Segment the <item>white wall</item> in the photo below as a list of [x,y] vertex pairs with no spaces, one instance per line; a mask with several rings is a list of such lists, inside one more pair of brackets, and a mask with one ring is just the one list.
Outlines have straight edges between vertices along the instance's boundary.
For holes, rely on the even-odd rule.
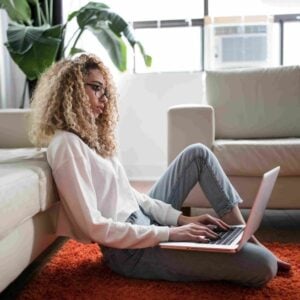
[[190,73],[186,72],[178,73],[126,74],[119,76],[116,81],[120,95],[120,119],[118,131],[120,144],[120,157],[130,179],[146,179],[151,180],[159,177],[166,168],[167,164],[167,111],[170,106],[188,103],[201,103],[202,99],[202,74],[199,72]]

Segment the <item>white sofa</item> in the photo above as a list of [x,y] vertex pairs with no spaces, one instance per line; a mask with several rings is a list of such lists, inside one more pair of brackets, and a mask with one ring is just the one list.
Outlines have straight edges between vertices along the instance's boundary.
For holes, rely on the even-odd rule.
[[34,148],[29,141],[26,134],[28,110],[10,109],[0,110],[0,293],[39,255],[56,239],[55,232],[55,226],[57,211],[57,195],[53,183],[50,169],[45,157],[45,151]]
[[[232,182],[243,199],[242,208],[250,208],[258,188],[262,174],[266,171],[278,165],[281,166],[280,174],[271,197],[268,208],[277,209],[300,209],[300,66],[285,66],[272,68],[213,71],[207,71],[205,80],[204,105],[175,106],[170,108],[168,112],[168,162],[170,163],[183,148],[190,144],[201,142],[209,147],[215,154]],[[185,200],[185,207],[209,207],[208,202],[198,184]]]

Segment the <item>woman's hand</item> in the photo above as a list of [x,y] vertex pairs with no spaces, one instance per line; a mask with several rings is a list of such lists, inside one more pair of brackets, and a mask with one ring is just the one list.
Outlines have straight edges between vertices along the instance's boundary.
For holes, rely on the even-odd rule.
[[221,230],[227,231],[230,227],[230,226],[220,219],[219,219],[208,214],[204,214],[204,215],[190,217],[182,215],[179,216],[178,221],[178,225],[184,225],[192,223],[200,225],[205,225],[211,229],[213,229],[217,228]]
[[212,230],[217,228],[220,230],[227,231],[230,226],[221,220],[210,215],[206,214],[205,215],[190,217],[180,215],[178,219],[178,227],[170,227],[169,241],[188,241],[203,242],[207,242],[211,239],[216,239],[220,236]]
[[204,242],[208,242],[210,238],[211,239],[216,239],[218,238],[218,234],[213,231],[207,226],[198,224],[190,223],[188,224],[176,227],[172,227],[170,228],[169,237],[169,241],[185,241]]

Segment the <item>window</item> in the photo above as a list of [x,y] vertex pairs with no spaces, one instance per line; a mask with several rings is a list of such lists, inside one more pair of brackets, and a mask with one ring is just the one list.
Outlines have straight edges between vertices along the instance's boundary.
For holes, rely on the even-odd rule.
[[138,39],[142,41],[145,48],[151,55],[153,60],[151,68],[147,68],[142,61],[141,56],[137,55],[136,58],[135,70],[137,73],[148,72],[166,72],[189,71],[201,71],[201,30],[199,26],[194,27],[190,26],[188,27],[175,27],[163,28],[137,29],[135,30],[135,34]]
[[200,20],[204,15],[204,1],[198,0],[188,0],[184,2],[178,0],[150,1],[129,0],[128,2],[135,6],[134,12],[128,13],[128,20],[133,21],[133,25],[136,37],[142,42],[147,52],[153,57],[152,68],[146,68],[140,56],[136,54],[135,61],[135,72],[139,73],[154,72],[200,71],[202,69],[201,60],[201,41],[202,37],[201,28],[202,22],[195,22],[195,19]]
[[[214,39],[211,32],[206,35],[206,46],[205,50],[206,62],[205,68],[243,67],[247,65],[246,55],[247,50],[253,60],[256,56],[255,63],[249,64],[249,66],[264,66],[264,63],[260,64],[257,55],[261,51],[261,62],[266,61],[265,66],[300,64],[299,54],[300,46],[294,42],[296,36],[299,36],[300,28],[300,0],[288,0],[284,1],[278,0],[251,0],[246,1],[234,0],[209,0],[208,13],[210,17],[223,19],[230,16],[242,16],[264,15],[267,17],[273,17],[274,22],[266,26],[267,30],[267,38],[258,35],[248,39],[246,34],[238,38],[227,39],[222,38],[224,45],[221,50],[225,51],[225,48],[231,52],[231,56],[235,56],[236,63],[225,62],[221,65],[217,59],[213,55],[216,50],[216,42],[214,45]],[[241,58],[245,60],[238,63]]]
[[268,66],[274,64],[273,57],[272,36],[273,38],[273,18],[260,16],[252,16],[250,17],[220,17],[213,18],[207,17],[205,22],[206,46],[206,69],[219,69],[241,67],[251,67],[255,66],[259,67]]
[[162,20],[183,19],[189,19],[200,18],[204,16],[204,6],[202,0],[187,0],[183,1],[179,0],[124,0],[109,0],[103,2],[110,6],[113,10],[117,12],[125,18],[126,20],[131,22],[136,21]]
[[285,24],[284,25],[284,37],[283,46],[284,44],[283,53],[284,53],[283,57],[283,61],[284,65],[293,65],[300,64],[300,43],[294,40],[300,38],[300,22],[290,22]]
[[264,15],[291,14],[296,14],[294,13],[300,12],[300,0],[248,0],[244,1],[238,0],[208,0],[209,8],[208,8],[210,16],[229,16]]
[[[286,64],[296,64],[300,62],[299,54],[300,46],[294,42],[295,36],[299,36],[300,26],[300,0],[249,0],[245,1],[235,0],[154,0],[150,1],[144,0],[106,0],[105,3],[131,23],[135,31],[135,35],[143,44],[147,53],[151,55],[153,59],[152,68],[147,68],[139,54],[129,51],[129,69],[137,73],[160,72],[199,71],[207,69],[216,69],[261,66],[270,66]],[[79,8],[86,4],[88,0],[63,1],[65,18],[69,12]],[[89,39],[89,49],[93,49],[105,56],[105,51],[101,52],[98,43],[92,41],[92,34],[85,34],[83,39]],[[86,41],[80,43],[84,49]],[[208,15],[204,17],[205,11]]]
[[[200,0],[187,0],[183,2],[179,0],[154,0],[150,1],[144,0],[108,0],[103,2],[110,6],[112,10],[118,13],[135,28],[135,35],[142,43],[147,53],[151,55],[153,59],[153,64],[151,68],[146,67],[140,55],[135,55],[135,62],[131,64],[131,60],[129,57],[129,66],[131,65],[135,72],[143,73],[150,72],[200,71],[202,67],[201,62],[201,41],[202,37],[201,30],[201,24],[191,20],[203,18],[204,14],[204,1]],[[65,16],[65,20],[69,12],[79,8],[87,3],[87,0],[79,0],[75,1],[63,1]],[[93,41],[89,41],[90,45],[99,51],[101,51]],[[86,34],[82,37],[93,39],[91,35]],[[84,46],[85,43],[79,42],[78,46]],[[133,53],[129,50],[128,53]]]

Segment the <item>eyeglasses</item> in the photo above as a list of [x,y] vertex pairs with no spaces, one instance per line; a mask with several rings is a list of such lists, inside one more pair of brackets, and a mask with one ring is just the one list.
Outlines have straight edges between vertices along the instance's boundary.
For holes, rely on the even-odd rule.
[[103,99],[104,95],[107,99],[109,97],[108,92],[106,88],[102,88],[104,87],[101,85],[89,83],[85,83],[85,85],[90,86],[92,90],[93,90],[96,97],[100,99]]

